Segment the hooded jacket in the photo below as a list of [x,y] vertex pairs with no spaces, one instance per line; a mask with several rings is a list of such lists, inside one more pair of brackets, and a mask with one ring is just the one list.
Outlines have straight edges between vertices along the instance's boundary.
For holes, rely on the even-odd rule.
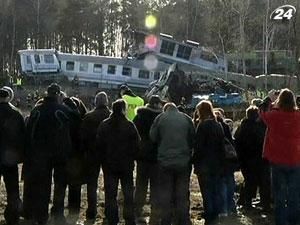
[[158,161],[157,160],[157,145],[151,141],[150,137],[149,136],[149,132],[155,118],[162,112],[161,109],[157,109],[152,106],[148,104],[144,107],[142,107],[137,110],[137,115],[134,119],[133,121],[140,135],[141,139],[140,146],[140,150],[138,154],[137,159],[141,161],[154,162]]

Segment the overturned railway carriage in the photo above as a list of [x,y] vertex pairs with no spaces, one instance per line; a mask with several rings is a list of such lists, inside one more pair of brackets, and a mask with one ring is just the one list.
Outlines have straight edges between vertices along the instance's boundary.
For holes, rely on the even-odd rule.
[[157,80],[167,66],[161,62],[157,62],[156,66],[152,69],[147,68],[147,65],[144,60],[100,56],[96,56],[73,54],[62,53],[49,49],[42,49],[38,50],[19,50],[22,73],[28,76],[32,76],[43,79],[48,77],[51,78],[55,76],[59,78],[66,77],[70,81],[76,78],[82,83],[95,83],[107,88],[116,88],[121,84],[127,83],[129,86],[141,88],[147,88],[150,82]]

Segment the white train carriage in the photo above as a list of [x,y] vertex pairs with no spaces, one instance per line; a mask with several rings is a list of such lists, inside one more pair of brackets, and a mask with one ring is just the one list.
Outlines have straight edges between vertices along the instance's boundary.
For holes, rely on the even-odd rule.
[[60,67],[58,59],[57,60],[56,50],[52,49],[37,49],[35,50],[22,50],[18,51],[18,52],[20,56],[20,60],[22,71],[22,73],[24,73],[28,75],[34,74],[53,73],[57,73],[60,71]]
[[70,81],[77,77],[81,83],[86,83],[90,82],[94,83],[103,84],[109,87],[115,87],[121,84],[127,83],[129,85],[134,87],[147,88],[151,82],[158,79],[160,74],[169,66],[156,60],[156,64],[150,69],[145,64],[145,60],[130,59],[113,57],[85,55],[62,53],[49,49],[44,49],[42,50],[23,50],[19,51],[21,62],[22,72],[27,75],[41,76],[43,74],[47,74],[54,73],[58,75],[67,77]]

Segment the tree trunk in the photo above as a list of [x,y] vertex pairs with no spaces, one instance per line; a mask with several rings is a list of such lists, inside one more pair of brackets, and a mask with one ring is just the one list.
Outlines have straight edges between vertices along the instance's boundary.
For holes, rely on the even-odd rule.
[[15,0],[13,0],[12,3],[12,38],[11,42],[12,42],[10,58],[10,75],[15,74],[14,67],[15,44],[16,36],[16,13]]
[[240,28],[240,39],[241,51],[242,67],[244,77],[243,81],[244,85],[242,85],[246,88],[247,88],[246,85],[246,72],[245,55],[245,32],[244,28],[245,24],[245,18],[244,16],[240,14],[239,18]]

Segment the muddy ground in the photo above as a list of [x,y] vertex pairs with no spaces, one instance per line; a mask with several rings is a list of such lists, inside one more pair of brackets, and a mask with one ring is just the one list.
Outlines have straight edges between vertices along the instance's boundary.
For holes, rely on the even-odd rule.
[[[246,212],[242,210],[238,210],[237,215],[228,217],[229,218],[221,219],[218,224],[223,225],[273,225],[273,216],[269,214],[265,214],[257,207],[250,211]],[[103,223],[104,211],[104,199],[103,180],[101,175],[99,181],[98,206],[98,214],[97,218],[95,222],[89,221],[85,221],[85,212],[87,205],[86,187],[87,186],[83,185],[82,192],[82,200],[81,209],[79,217],[73,216],[68,215],[68,209],[65,210],[65,214],[70,225],[76,225],[74,224],[83,225],[101,225],[105,223]],[[191,202],[191,218],[193,225],[203,225],[204,221],[201,217],[201,213],[203,212],[201,195],[200,193],[197,179],[195,175],[192,175],[191,182],[191,194],[190,198]],[[5,205],[5,189],[3,181],[2,181],[0,189],[0,225],[4,225],[5,223],[3,216]],[[147,205],[145,207],[145,216],[147,220],[149,220],[150,210],[149,205],[149,201],[147,201]],[[238,184],[242,182],[242,177],[240,173],[236,173],[236,180]],[[30,221],[25,221],[21,219],[20,225],[31,225]],[[49,225],[54,225],[54,222],[50,218]],[[20,181],[20,189],[22,190],[23,183]],[[124,225],[123,220],[118,225]],[[119,203],[121,207],[122,201],[120,198]],[[238,194],[235,195],[238,197]]]

